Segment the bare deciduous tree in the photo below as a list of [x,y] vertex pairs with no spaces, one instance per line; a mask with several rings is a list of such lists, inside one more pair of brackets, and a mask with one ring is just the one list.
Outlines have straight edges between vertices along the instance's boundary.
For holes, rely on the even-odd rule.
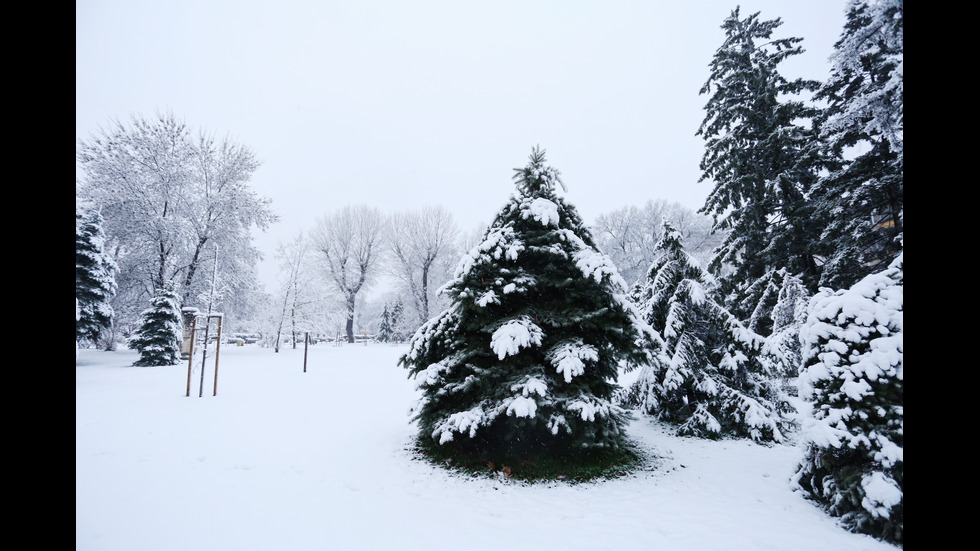
[[388,220],[388,242],[393,258],[392,273],[407,288],[412,298],[419,325],[429,320],[430,306],[435,289],[448,279],[447,261],[456,255],[459,231],[452,214],[442,206],[430,206],[420,210],[394,214]]
[[280,286],[276,300],[277,308],[281,303],[281,307],[276,310],[274,350],[278,354],[280,347],[280,341],[287,318],[291,320],[293,345],[295,349],[297,311],[300,301],[298,297],[300,290],[300,282],[309,249],[308,243],[302,234],[287,244],[279,244],[276,256],[280,264]]
[[711,234],[711,217],[701,214],[678,203],[669,203],[663,199],[649,201],[641,207],[631,205],[599,216],[591,227],[600,249],[612,259],[625,281],[632,286],[644,276],[654,260],[656,246],[660,239],[663,220],[667,219],[682,235],[690,255],[701,262],[706,262],[716,244],[721,241]]
[[383,242],[384,232],[384,217],[376,208],[360,205],[358,206],[347,206],[332,214],[320,217],[310,235],[315,249],[321,253],[320,258],[324,263],[329,277],[343,297],[347,310],[346,330],[348,342],[354,343],[354,318],[357,293],[372,283],[376,274],[376,266]]

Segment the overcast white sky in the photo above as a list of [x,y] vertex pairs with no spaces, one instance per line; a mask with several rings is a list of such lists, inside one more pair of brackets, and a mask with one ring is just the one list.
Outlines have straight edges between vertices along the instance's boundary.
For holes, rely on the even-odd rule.
[[[489,221],[513,191],[512,170],[525,164],[532,147],[540,144],[569,187],[565,196],[590,223],[598,214],[659,198],[701,208],[712,184],[698,181],[703,142],[696,134],[707,98],[697,93],[707,78],[710,59],[722,41],[721,21],[739,4],[736,0],[657,1],[595,0],[512,1],[281,0],[276,2],[245,0],[76,0],[76,139],[86,139],[113,119],[171,111],[193,128],[227,136],[250,147],[263,162],[252,181],[258,193],[271,199],[282,220],[256,243],[270,258],[276,244],[313,227],[316,218],[346,204],[367,203],[387,212],[440,204],[452,211],[464,232]],[[783,18],[777,37],[800,36],[807,51],[781,66],[784,76],[826,80],[832,46],[842,30],[846,0],[751,0],[740,2],[742,15],[760,11],[763,19]]]

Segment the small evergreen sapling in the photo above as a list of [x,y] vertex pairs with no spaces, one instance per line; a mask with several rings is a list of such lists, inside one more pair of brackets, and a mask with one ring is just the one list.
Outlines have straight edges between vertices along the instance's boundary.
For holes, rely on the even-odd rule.
[[179,299],[173,287],[169,285],[164,289],[158,290],[157,295],[152,299],[150,307],[142,312],[140,325],[127,345],[140,353],[140,358],[132,364],[136,366],[163,366],[174,365],[180,362],[180,351],[183,324],[179,306]]
[[804,456],[793,481],[804,493],[841,521],[846,528],[900,544],[903,540],[903,439],[904,425],[903,402],[903,254],[887,270],[866,277],[850,288],[835,292],[826,289],[811,299],[809,319],[802,330],[804,370],[799,377],[800,396],[813,406],[802,428]]
[[423,442],[490,459],[506,456],[528,458],[586,449],[621,449],[629,413],[613,402],[620,362],[634,365],[647,361],[658,336],[644,323],[626,297],[625,284],[608,258],[600,253],[575,208],[556,195],[555,186],[561,184],[557,170],[546,165],[544,152],[535,148],[526,167],[514,170],[517,190],[486,231],[482,242],[462,258],[453,278],[440,290],[452,300],[449,308],[423,325],[411,339],[409,352],[399,360],[415,380],[423,395],[413,411]]
[[393,336],[394,338],[391,320],[391,314],[388,303],[386,302],[380,318],[376,340],[385,343],[393,341]]
[[721,436],[749,437],[757,441],[782,441],[786,420],[783,415],[791,410],[761,359],[762,337],[745,327],[712,296],[714,281],[683,249],[680,234],[665,220],[662,239],[658,245],[659,256],[650,269],[645,283],[635,286],[631,296],[646,321],[663,336],[666,361],[650,363],[641,370],[637,380],[625,395],[625,402],[678,427],[679,434],[713,438]]
[[389,320],[392,333],[392,337],[395,342],[402,342],[406,339],[402,327],[403,323],[404,305],[400,297],[396,299],[396,300],[390,312],[390,316]]

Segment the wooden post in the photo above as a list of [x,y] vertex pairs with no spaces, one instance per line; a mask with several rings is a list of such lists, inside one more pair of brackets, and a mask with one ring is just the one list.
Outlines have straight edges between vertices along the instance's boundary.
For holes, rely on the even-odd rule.
[[220,348],[221,340],[221,336],[222,316],[213,316],[218,318],[218,322],[217,341],[215,352],[215,366],[214,375],[213,396],[216,396],[216,392],[218,375],[218,363]]
[[305,373],[307,369],[307,360],[309,341],[309,332],[305,333],[304,353],[303,372]]
[[189,351],[188,366],[187,385],[186,396],[189,397],[190,395],[191,379],[192,365],[193,361],[194,343],[194,338],[196,327],[196,321],[197,319],[195,315],[191,323],[190,349]]
[[211,316],[209,315],[203,319],[205,319],[206,323],[204,330],[204,342],[205,340],[204,348],[202,352],[202,366],[199,387],[199,397],[203,397],[203,388],[204,376],[206,368],[206,361],[210,337],[209,333]]

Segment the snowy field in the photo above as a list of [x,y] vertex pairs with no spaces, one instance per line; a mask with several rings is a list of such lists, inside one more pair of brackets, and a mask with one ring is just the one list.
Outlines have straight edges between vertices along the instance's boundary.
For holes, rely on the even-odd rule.
[[587,484],[547,483],[527,486],[514,479],[475,479],[456,476],[413,458],[408,448],[414,430],[406,415],[417,394],[397,360],[407,345],[311,345],[304,374],[302,348],[281,350],[221,345],[216,396],[212,396],[213,365],[205,370],[204,396],[199,398],[200,370],[192,374],[191,397],[186,397],[187,366],[131,368],[136,352],[81,350],[76,361],[76,551],[337,551],[358,550],[549,551],[628,549],[674,551],[894,551],[897,547],[842,530],[831,518],[791,490],[789,480],[802,453],[791,444],[766,447],[746,441],[710,441],[677,437],[647,418],[634,419],[629,431],[655,458],[645,469],[622,478]]

